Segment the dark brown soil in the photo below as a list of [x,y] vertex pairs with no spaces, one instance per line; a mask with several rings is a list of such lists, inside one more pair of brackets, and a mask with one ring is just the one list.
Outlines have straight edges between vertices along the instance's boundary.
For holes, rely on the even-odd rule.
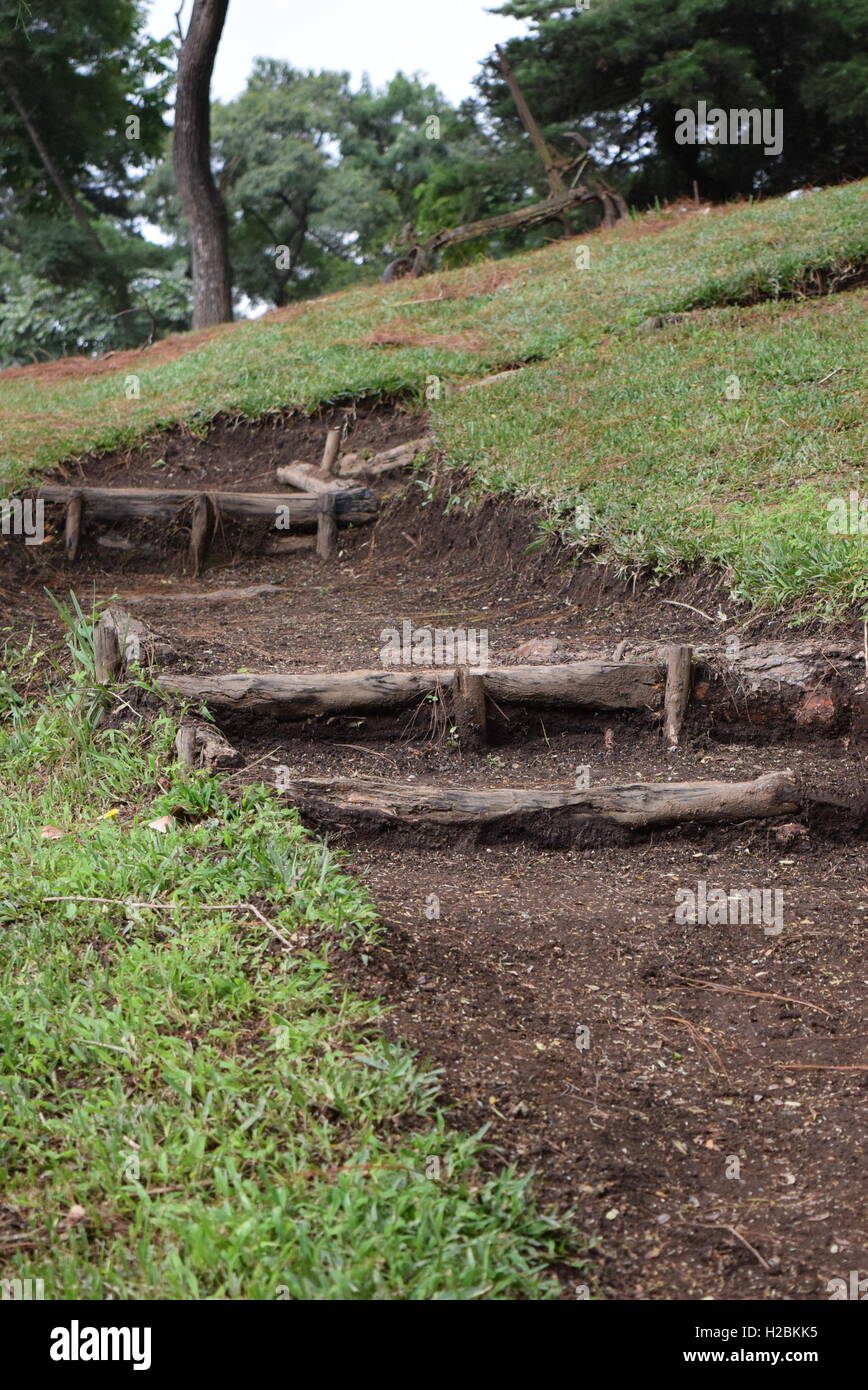
[[[573,1214],[580,1237],[593,1245],[592,1289],[609,1299],[825,1299],[827,1280],[868,1269],[868,1215],[865,1208],[868,864],[865,842],[827,827],[805,830],[749,824],[658,835],[628,847],[545,851],[525,845],[418,847],[385,836],[332,838],[380,907],[383,943],[363,953],[335,952],[335,965],[350,986],[392,1005],[387,1028],[440,1066],[455,1123],[487,1131],[496,1148],[488,1161],[535,1168],[541,1197]],[[624,583],[594,564],[579,568],[555,548],[527,554],[535,523],[529,509],[489,502],[471,517],[426,501],[425,491],[399,479],[380,489],[383,507],[377,527],[341,532],[339,562],[325,566],[310,552],[266,559],[229,545],[197,583],[183,573],[184,546],[123,561],[89,541],[74,574],[59,565],[59,544],[14,555],[0,579],[16,595],[10,621],[19,632],[29,621],[57,634],[43,588],[120,598],[173,643],[189,671],[340,669],[378,665],[382,630],[403,624],[488,629],[492,662],[507,660],[528,639],[557,638],[560,658],[611,652],[623,639],[720,640],[720,626],[675,602],[740,621],[724,590],[706,576],[655,589]],[[428,706],[389,730],[357,718],[294,726],[235,718],[222,725],[249,760],[242,779],[272,781],[281,763],[298,773],[342,773],[477,784],[541,784],[574,778],[576,766],[589,765],[594,785],[631,780],[742,779],[787,766],[830,792],[860,794],[863,751],[850,738],[757,745],[692,738],[671,758],[651,724],[605,716],[576,720],[537,715],[516,722],[487,754],[462,754]],[[274,461],[318,456],[326,417],[255,428],[223,424],[206,443],[170,435],[129,456],[107,456],[69,471],[94,483],[270,488]],[[686,925],[675,916],[680,895],[700,882],[723,888],[781,891],[783,927]],[[352,448],[380,448],[420,433],[420,417],[370,408],[353,423]],[[269,582],[278,593],[209,603],[170,596]]]

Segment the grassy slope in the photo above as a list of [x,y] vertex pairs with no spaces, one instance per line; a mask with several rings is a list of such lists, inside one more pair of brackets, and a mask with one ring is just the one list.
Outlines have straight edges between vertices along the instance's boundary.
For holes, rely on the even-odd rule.
[[[0,889],[0,1277],[44,1279],[46,1297],[390,1299],[548,1297],[558,1289],[545,1268],[564,1244],[555,1223],[535,1213],[526,1178],[478,1173],[478,1140],[448,1131],[436,1103],[437,1079],[378,1033],[378,1007],[346,996],[329,969],[330,956],[349,943],[371,940],[377,927],[372,906],[331,855],[264,787],[238,794],[172,764],[170,720],[164,717],[138,735],[103,727],[84,669],[40,712],[16,701],[11,689],[27,682],[29,661],[20,657],[0,680],[0,841],[5,846]],[[147,823],[175,812],[164,835]]]
[[[730,568],[737,590],[750,599],[778,603],[814,603],[832,614],[866,593],[864,538],[829,539],[824,501],[857,486],[865,455],[866,291],[806,302],[784,298],[809,288],[818,271],[839,275],[868,262],[868,184],[863,182],[791,200],[739,206],[692,216],[647,218],[588,238],[589,267],[576,266],[576,243],[556,244],[542,252],[403,284],[354,289],[305,306],[295,315],[239,325],[172,361],[139,369],[140,399],[125,398],[128,370],[92,379],[0,378],[0,471],[15,484],[36,466],[133,439],[179,419],[201,429],[220,411],[254,416],[346,397],[423,390],[427,379],[471,377],[517,361],[537,362],[522,378],[483,394],[473,392],[435,404],[435,423],[449,459],[485,486],[570,504],[579,495],[591,505],[591,529],[576,539],[632,568],[648,562],[661,572],[701,557]],[[695,309],[688,320],[653,334],[640,331],[646,316]],[[768,296],[780,302],[742,309],[714,307]],[[727,400],[724,387],[732,373],[740,378],[742,400]],[[370,342],[372,334],[411,341],[390,346]]]

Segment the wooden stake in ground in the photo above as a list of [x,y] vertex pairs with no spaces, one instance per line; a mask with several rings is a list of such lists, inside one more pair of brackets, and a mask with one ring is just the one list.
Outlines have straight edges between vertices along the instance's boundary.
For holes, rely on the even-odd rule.
[[194,579],[199,576],[207,555],[212,533],[212,520],[211,507],[207,495],[201,494],[194,501],[192,511],[190,553],[192,572]]
[[452,689],[452,712],[462,748],[472,751],[480,750],[487,742],[487,728],[484,677],[466,667],[458,667],[455,671]]
[[175,740],[175,746],[180,760],[190,766],[206,768],[211,771],[244,765],[244,758],[224,737],[216,727],[206,722],[186,719],[179,728]]
[[123,659],[117,631],[111,626],[97,626],[94,632],[94,654],[96,679],[100,685],[110,684],[119,677],[123,668]]
[[124,669],[134,664],[145,668],[160,664],[169,664],[177,659],[177,655],[168,641],[141,621],[133,617],[116,604],[101,614],[99,626],[111,629],[117,638]]
[[318,521],[316,553],[321,559],[330,560],[335,557],[337,545],[337,525],[335,511],[335,499],[333,495],[323,494],[321,500],[321,508]]
[[74,493],[67,504],[65,516],[65,554],[68,562],[73,563],[77,557],[80,541],[83,510],[83,500],[80,493]]
[[681,731],[690,695],[692,679],[692,647],[685,645],[673,645],[667,649],[667,680],[664,701],[664,734],[669,748],[677,747],[680,739]]
[[327,479],[336,475],[338,468],[338,459],[342,438],[342,430],[338,428],[332,428],[328,430],[320,472],[323,479]]

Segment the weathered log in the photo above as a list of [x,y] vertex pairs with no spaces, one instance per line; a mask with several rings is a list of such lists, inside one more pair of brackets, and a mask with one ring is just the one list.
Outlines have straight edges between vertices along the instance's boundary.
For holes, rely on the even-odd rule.
[[137,664],[143,668],[161,664],[167,664],[177,659],[177,654],[167,640],[116,604],[104,611],[100,618],[99,627],[112,631],[116,637],[124,668]]
[[337,525],[335,515],[335,499],[333,495],[324,495],[318,522],[316,552],[319,557],[324,560],[330,560],[334,558],[337,547]]
[[494,788],[442,787],[366,779],[312,777],[283,779],[281,790],[299,811],[319,823],[385,828],[470,830],[490,836],[492,831],[512,834],[544,829],[573,837],[590,828],[609,826],[637,830],[684,823],[712,823],[791,815],[800,809],[800,797],[791,772],[776,772],[742,783],[703,782],[667,784],[637,784],[582,790],[566,784],[550,788]]
[[660,707],[663,693],[662,671],[658,665],[618,662],[578,662],[493,668],[484,672],[486,693],[499,703],[578,705],[598,709],[656,709]]
[[75,492],[70,498],[66,506],[64,539],[66,560],[72,564],[77,556],[80,543],[83,509],[83,500],[80,493]]
[[452,714],[462,748],[471,751],[478,750],[485,746],[487,739],[486,701],[484,677],[478,672],[472,671],[465,667],[458,667],[455,672],[452,690]]
[[161,680],[165,692],[218,709],[234,709],[286,718],[293,718],[350,713],[377,713],[387,707],[399,707],[423,698],[435,689],[435,684],[451,685],[452,672],[409,671],[393,672],[377,670],[333,674],[174,676]]
[[692,672],[692,647],[685,645],[673,645],[667,651],[667,678],[664,702],[664,734],[669,748],[674,748],[678,745],[691,690]]
[[261,584],[199,591],[167,591],[137,594],[123,594],[124,602],[131,603],[154,602],[152,603],[179,602],[199,603],[250,600],[263,596],[274,594],[286,594],[286,590],[278,585],[265,583]]
[[185,719],[176,733],[175,744],[179,759],[190,766],[206,768],[211,771],[244,765],[244,757],[225,738],[216,727],[204,721]]
[[96,680],[100,685],[110,684],[118,679],[124,665],[118,635],[111,626],[97,626],[94,631],[94,659]]
[[361,477],[374,478],[410,465],[418,454],[432,443],[432,435],[425,435],[416,439],[380,452],[368,459],[363,459],[359,454],[347,454],[340,460],[340,473],[342,477]]
[[[385,669],[335,673],[271,675],[224,675],[174,677],[164,688],[219,708],[234,708],[291,718],[326,714],[379,712],[385,708],[401,707],[435,693],[452,689],[454,672],[450,669],[413,668],[397,670]],[[602,709],[641,709],[658,707],[663,696],[660,667],[617,663],[589,662],[571,665],[498,668],[480,672],[486,693],[499,703],[568,705]]]
[[[198,497],[204,496],[201,492],[142,488],[73,488],[48,483],[40,488],[36,495],[48,503],[67,503],[73,493],[78,492],[88,513],[97,518],[117,520],[123,518],[158,520],[173,520]],[[316,522],[322,506],[322,497],[316,494],[284,493],[217,492],[208,493],[221,515],[239,520],[272,516],[276,519],[288,515],[290,524]],[[375,520],[377,502],[367,488],[343,488],[336,497],[335,506],[338,521],[347,524],[357,524]]]
[[333,495],[346,489],[346,484],[334,477],[323,478],[318,475],[312,464],[301,461],[296,461],[287,465],[279,465],[276,469],[277,482],[288,484],[304,492]]

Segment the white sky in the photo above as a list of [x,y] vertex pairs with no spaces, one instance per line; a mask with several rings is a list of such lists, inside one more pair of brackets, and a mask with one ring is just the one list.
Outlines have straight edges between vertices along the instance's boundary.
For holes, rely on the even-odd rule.
[[[302,69],[350,71],[355,87],[365,71],[379,87],[400,69],[406,73],[422,72],[455,103],[472,93],[471,82],[481,62],[496,44],[525,31],[523,22],[491,14],[481,0],[231,0],[217,58],[211,91],[214,98],[228,101],[243,90],[255,56],[273,57]],[[151,0],[149,29],[158,37],[174,29],[179,0]],[[185,16],[189,16],[192,0],[185,0]],[[493,8],[500,0],[487,0]]]

